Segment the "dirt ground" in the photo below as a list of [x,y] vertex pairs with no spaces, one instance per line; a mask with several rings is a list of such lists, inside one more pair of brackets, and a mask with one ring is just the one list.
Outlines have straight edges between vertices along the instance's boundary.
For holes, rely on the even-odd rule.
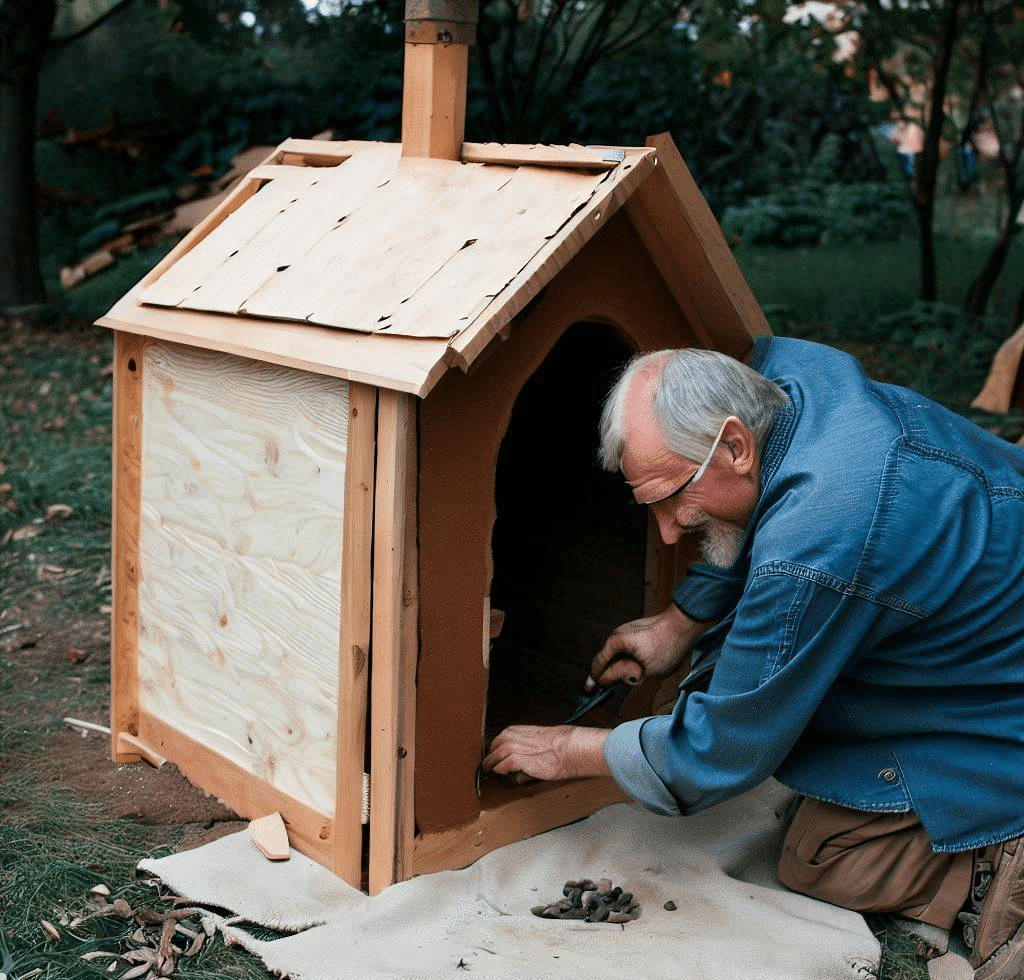
[[[79,729],[64,723],[31,752],[29,764],[37,768],[41,781],[58,781],[73,800],[93,805],[97,818],[131,818],[163,829],[185,828],[179,849],[191,848],[246,827],[231,809],[188,782],[172,762],[155,769],[147,763],[117,764],[111,760],[110,737],[100,732]],[[109,622],[100,615],[70,622],[41,622],[0,643],[0,652],[17,676],[15,688],[22,690],[38,721],[57,721],[68,718],[107,726],[105,698],[78,695],[83,685],[103,684],[103,675],[109,671]],[[56,685],[43,679],[63,676],[64,683]],[[31,697],[32,688],[43,688],[42,697]]]

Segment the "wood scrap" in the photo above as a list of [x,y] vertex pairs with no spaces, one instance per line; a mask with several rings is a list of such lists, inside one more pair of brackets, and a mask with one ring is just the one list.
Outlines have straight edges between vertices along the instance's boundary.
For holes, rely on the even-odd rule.
[[275,861],[287,860],[290,855],[288,838],[284,822],[279,812],[275,812],[250,821],[249,830],[252,841],[268,860]]
[[971,404],[973,408],[994,412],[1004,413],[1014,408],[1024,407],[1024,334],[1024,323],[1000,346],[995,356],[988,376],[981,391]]
[[77,730],[83,733],[94,732],[107,735],[111,735],[111,729],[106,726],[65,716],[62,720],[64,725]]

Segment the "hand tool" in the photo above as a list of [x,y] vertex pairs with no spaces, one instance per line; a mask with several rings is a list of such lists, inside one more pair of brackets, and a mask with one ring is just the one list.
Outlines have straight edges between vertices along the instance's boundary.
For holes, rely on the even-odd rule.
[[570,725],[577,722],[595,708],[609,699],[618,692],[623,685],[621,681],[616,681],[610,686],[598,689],[595,693],[581,703],[562,724]]

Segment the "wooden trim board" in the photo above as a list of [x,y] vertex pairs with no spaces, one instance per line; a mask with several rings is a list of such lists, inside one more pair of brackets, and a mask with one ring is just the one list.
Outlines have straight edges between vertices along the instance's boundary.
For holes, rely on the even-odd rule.
[[467,329],[452,339],[451,344],[457,365],[467,370],[498,333],[552,281],[599,231],[606,227],[618,210],[646,181],[656,167],[657,159],[654,152],[641,150],[632,155],[612,173],[606,176],[587,203],[582,221],[577,214],[564,223],[548,242],[480,312],[471,329]]
[[335,823],[333,819],[283,793],[202,744],[145,712],[140,719],[140,740],[152,750],[173,761],[188,779],[207,793],[220,799],[243,818],[253,819],[278,810],[285,821],[290,843],[304,854],[327,868],[332,868]]
[[334,847],[331,863],[332,871],[355,887],[362,887],[362,786],[365,761],[371,614],[371,569],[377,389],[353,383],[349,387],[349,409],[344,501],[337,713],[335,821]]
[[138,593],[140,508],[141,504],[142,405],[144,353],[150,342],[145,338],[119,332],[115,336],[114,367],[113,451],[112,622],[111,657],[111,754],[116,762],[138,762],[141,756],[118,742],[119,733],[139,735],[138,631],[139,627]]
[[649,137],[647,143],[657,151],[659,165],[626,203],[625,209],[658,269],[703,346],[718,349],[737,357],[747,353],[755,337],[771,331],[724,238],[720,228],[689,172],[669,134]]
[[413,786],[415,752],[415,681],[417,656],[416,539],[416,404],[411,396],[385,390],[380,397],[374,547],[374,600],[370,729],[370,799],[369,890],[371,895],[408,876],[409,853],[414,833]]
[[563,168],[569,169],[612,170],[625,159],[626,151],[621,149],[606,149],[576,145],[556,146],[534,144],[471,143],[464,141],[461,152],[462,163],[475,163],[500,164],[515,166],[524,165]]
[[526,787],[494,786],[485,792],[479,817],[475,822],[455,829],[420,835],[415,840],[411,873],[417,875],[443,870],[465,867],[492,850],[585,817],[608,805],[629,800],[626,795],[610,777],[567,782],[541,783]]
[[123,332],[237,355],[297,369],[424,396],[447,370],[452,356],[446,340],[389,336],[385,338],[299,323],[148,307],[138,303],[138,289],[133,290],[96,324]]

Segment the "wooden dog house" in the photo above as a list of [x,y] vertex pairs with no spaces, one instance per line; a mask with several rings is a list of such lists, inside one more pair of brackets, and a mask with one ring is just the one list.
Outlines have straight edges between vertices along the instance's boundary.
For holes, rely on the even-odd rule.
[[[435,31],[410,18],[402,144],[289,140],[248,175],[225,202],[99,322],[115,331],[115,489],[112,731],[117,761],[165,758],[247,818],[280,811],[294,847],[371,892],[418,873],[467,864],[491,848],[583,816],[622,796],[605,780],[516,786],[478,774],[486,738],[508,721],[557,722],[567,713],[604,634],[617,624],[665,605],[680,559],[647,531],[642,509],[624,507],[625,488],[593,463],[600,404],[614,369],[636,350],[698,344],[741,356],[767,327],[711,215],[667,135],[639,149],[464,144],[460,108],[442,113],[437,93],[459,88],[465,65],[458,24]],[[637,693],[603,721],[645,711]]]

